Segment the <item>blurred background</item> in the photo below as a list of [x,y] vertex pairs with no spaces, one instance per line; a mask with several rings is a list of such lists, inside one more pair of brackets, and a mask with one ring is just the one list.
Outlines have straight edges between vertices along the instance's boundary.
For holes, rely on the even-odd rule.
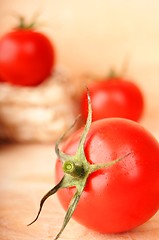
[[34,0],[0,0],[0,34],[1,36],[15,26],[17,22],[16,15],[21,14],[29,21],[35,14],[39,15],[38,19],[40,30],[46,32],[56,45],[58,56],[58,61],[68,67],[73,74],[81,74],[81,72],[92,72],[96,74],[105,74],[108,68],[114,66],[119,69],[125,57],[130,57],[130,62],[129,71],[133,74],[134,78],[142,79],[147,82],[149,77],[149,72],[157,71],[159,64],[159,46],[158,42],[159,36],[159,17],[158,12],[159,8],[159,4],[157,0],[149,1],[139,0],[141,1],[133,0],[128,1],[122,0],[117,1],[101,0],[86,0],[88,1],[80,0],[40,0],[42,1]]
[[[158,12],[159,8],[159,4],[157,0],[149,1],[139,0],[141,1],[133,0],[129,1],[121,0],[117,1],[97,0],[88,1],[80,0],[44,0],[39,1],[37,0],[0,0],[0,37],[10,31],[17,23],[17,16],[22,15],[28,21],[34,17],[37,18],[38,25],[37,30],[41,31],[49,37],[56,47],[57,59],[57,63],[65,67],[70,73],[74,83],[80,83],[80,76],[87,75],[105,76],[113,66],[118,72],[122,67],[124,61],[128,61],[128,65],[126,74],[142,88],[146,98],[146,117],[142,120],[144,125],[150,129],[153,133],[159,135],[155,132],[158,121],[155,116],[158,105],[158,89],[159,67],[159,16]],[[147,118],[153,121],[152,126]]]

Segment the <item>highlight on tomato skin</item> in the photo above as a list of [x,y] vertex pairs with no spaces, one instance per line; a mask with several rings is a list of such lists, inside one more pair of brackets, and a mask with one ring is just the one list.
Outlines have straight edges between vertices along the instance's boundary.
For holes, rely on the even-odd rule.
[[[76,221],[88,228],[101,233],[118,233],[128,231],[137,227],[149,220],[159,209],[159,145],[156,139],[146,130],[137,123],[130,120],[119,118],[110,118],[93,122],[87,137],[84,148],[87,161],[91,163],[102,163],[111,161],[128,152],[133,153],[115,165],[109,168],[100,170],[90,175],[73,216]],[[76,152],[82,130],[79,130],[73,134],[63,147],[63,151],[68,154],[72,155]],[[68,205],[75,192],[75,187],[70,188],[61,189],[57,194],[62,205],[65,210],[68,208]],[[56,176],[56,183],[60,180],[63,175],[63,172],[61,162],[57,159],[55,172]]]
[[[118,77],[113,77],[115,78],[101,80],[90,83],[88,86],[90,92],[92,104],[93,114],[93,121],[105,118],[114,117],[119,117],[126,118],[131,120],[138,121],[142,118],[145,106],[144,95],[140,88],[134,82]],[[87,94],[85,90],[81,95],[80,102],[80,110],[84,121],[86,120],[88,112],[87,107],[88,107],[87,98]]]

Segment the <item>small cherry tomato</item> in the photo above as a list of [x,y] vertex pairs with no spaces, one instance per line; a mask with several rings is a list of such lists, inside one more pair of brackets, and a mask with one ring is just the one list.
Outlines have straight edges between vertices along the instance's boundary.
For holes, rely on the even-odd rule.
[[24,24],[21,26],[3,36],[0,40],[0,75],[2,79],[6,82],[17,85],[26,86],[34,86],[39,84],[45,80],[51,73],[54,68],[55,62],[55,48],[51,42],[45,34],[38,32],[31,28],[26,26]]
[[[156,213],[159,207],[159,145],[152,135],[137,123],[130,120],[119,118],[110,118],[108,119],[104,119],[93,122],[88,134],[84,147],[85,155],[88,162],[92,164],[107,163],[127,154],[130,153],[129,155],[119,162],[110,167],[101,169],[89,175],[87,182],[76,209],[73,215],[73,218],[83,225],[89,228],[102,233],[116,233],[128,231],[144,223]],[[82,130],[80,130],[72,135],[63,148],[63,152],[73,156],[77,150]],[[57,193],[61,203],[65,210],[68,209],[68,206],[76,191],[74,187],[62,189]],[[63,171],[61,161],[57,159],[55,175],[56,173],[56,182],[59,182],[63,175]]]
[[56,162],[55,173],[55,179],[57,184],[42,198],[37,216],[30,224],[34,223],[38,218],[46,199],[57,192],[60,201],[66,212],[62,226],[55,238],[57,240],[72,217],[80,223],[89,228],[102,233],[118,233],[128,231],[148,221],[159,209],[159,144],[155,138],[144,128],[141,125],[134,121],[122,118],[106,118],[92,122],[92,110],[91,105],[90,96],[87,92],[88,96],[88,115],[85,127],[80,129],[72,134],[65,143],[62,150],[59,149],[59,145],[66,135],[67,130],[59,139],[55,145],[55,150],[58,157]]
[[[144,99],[143,94],[136,84],[130,81],[117,77],[102,81],[93,82],[88,86],[90,93],[92,101],[93,117],[93,121],[98,120],[103,118],[114,117],[120,117],[130,119],[135,121],[139,121],[143,113],[144,105]],[[86,90],[82,95],[80,101],[80,106],[82,115],[84,120],[86,120],[88,112],[87,95]]]

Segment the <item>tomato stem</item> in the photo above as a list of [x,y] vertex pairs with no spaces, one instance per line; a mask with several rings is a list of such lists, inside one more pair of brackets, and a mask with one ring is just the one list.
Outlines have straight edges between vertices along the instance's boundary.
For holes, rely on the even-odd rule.
[[111,79],[119,77],[119,76],[113,68],[111,68],[108,74],[107,79],[107,80],[111,80]]
[[31,22],[30,24],[26,24],[25,20],[23,16],[20,16],[19,19],[19,24],[17,28],[20,29],[33,29],[35,25],[35,22]]
[[65,163],[64,161],[63,167],[63,171],[66,173],[71,175],[71,176],[79,178],[80,177],[84,176],[85,171],[84,170],[83,166],[79,165],[72,161],[66,161]]

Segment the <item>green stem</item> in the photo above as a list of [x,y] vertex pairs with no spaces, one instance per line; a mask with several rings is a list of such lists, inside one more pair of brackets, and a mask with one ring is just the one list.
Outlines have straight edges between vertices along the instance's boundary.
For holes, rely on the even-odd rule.
[[119,76],[117,74],[116,71],[112,68],[111,68],[108,74],[107,80],[108,79],[110,80]]
[[72,161],[68,160],[69,161],[64,162],[63,167],[64,174],[65,173],[69,174],[74,177],[81,178],[83,176],[84,176],[85,171],[84,170],[83,166],[79,165]]
[[23,29],[25,28],[25,24],[24,17],[20,16],[19,20],[19,24],[18,28]]
[[35,25],[35,22],[32,22],[29,24],[26,23],[24,18],[25,17],[21,16],[19,18],[19,24],[17,28],[20,29],[33,29]]

